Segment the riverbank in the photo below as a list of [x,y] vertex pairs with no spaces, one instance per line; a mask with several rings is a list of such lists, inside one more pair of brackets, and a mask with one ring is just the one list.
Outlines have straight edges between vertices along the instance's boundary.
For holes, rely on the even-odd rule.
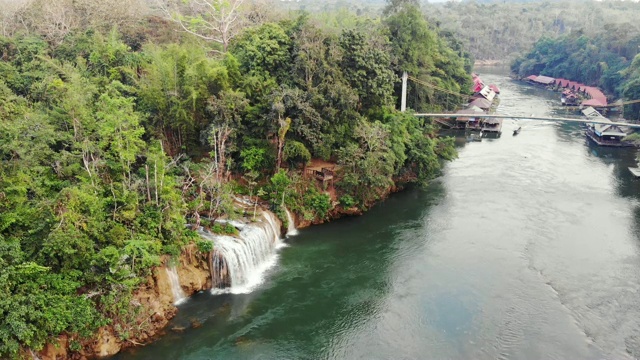
[[[264,274],[264,282],[249,293],[212,294],[203,291],[184,304],[169,326],[186,330],[170,332],[150,345],[124,351],[116,360],[201,359],[321,359],[418,358],[453,359],[540,358],[627,359],[640,357],[637,295],[640,289],[639,228],[640,183],[629,174],[627,167],[635,164],[634,151],[593,147],[586,141],[579,125],[512,119],[504,122],[505,134],[522,126],[521,134],[469,143],[459,141],[459,159],[447,164],[442,178],[424,189],[410,189],[389,197],[364,215],[311,228],[288,240],[290,245],[279,250],[277,265]],[[518,116],[530,115],[557,116],[554,105],[557,100],[553,93],[509,80],[506,74],[494,75],[494,69],[478,69],[489,80],[502,88],[501,111]]]
[[[161,259],[162,266],[153,267],[152,274],[146,279],[146,283],[135,291],[129,304],[137,315],[126,324],[121,322],[102,327],[90,339],[80,339],[66,335],[60,336],[55,344],[49,343],[40,351],[33,355],[29,350],[22,352],[24,356],[37,358],[43,360],[70,359],[87,359],[114,356],[123,350],[135,347],[145,346],[157,340],[167,333],[167,325],[178,313],[177,301],[182,302],[203,291],[210,291],[214,284],[211,258],[202,254],[194,243],[183,248],[176,260],[167,255]],[[332,196],[333,207],[324,219],[305,220],[300,214],[290,213],[295,228],[300,229],[323,224],[346,217],[364,215],[366,210],[356,207],[346,208],[339,204],[334,193],[329,192]],[[403,190],[406,186],[397,184],[388,188],[375,203],[367,204],[368,208],[386,199],[392,194]],[[185,298],[178,299],[170,277],[174,271],[179,287]],[[278,236],[285,237],[288,231],[283,222],[275,224],[279,231]],[[122,327],[128,327],[130,336],[123,339],[117,335],[122,332]],[[275,219],[278,217],[264,208],[259,208],[258,213],[265,212]],[[190,324],[194,329],[201,325],[197,321]],[[183,331],[185,328],[177,328],[172,331]]]
[[[132,312],[136,315],[127,323],[119,322],[102,327],[97,331],[94,337],[87,339],[81,339],[64,335],[60,336],[56,344],[49,343],[33,357],[42,360],[71,359],[85,359],[111,356],[126,348],[148,344],[158,338],[163,332],[170,319],[174,317],[178,311],[170,277],[171,271],[176,271],[180,282],[180,286],[186,297],[211,288],[211,276],[208,259],[199,253],[195,245],[192,244],[184,248],[177,260],[165,255],[161,260],[163,265],[152,268],[152,274],[146,279],[146,283],[135,291],[130,302]],[[121,338],[117,334],[122,332],[122,327],[129,328],[130,338]],[[22,355],[32,355],[29,350]]]

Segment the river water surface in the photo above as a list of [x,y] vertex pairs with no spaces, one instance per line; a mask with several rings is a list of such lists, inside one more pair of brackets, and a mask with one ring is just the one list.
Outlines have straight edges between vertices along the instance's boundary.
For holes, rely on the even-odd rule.
[[[363,216],[301,230],[280,252],[278,264],[266,274],[264,283],[249,294],[197,295],[179,307],[180,312],[169,327],[186,327],[181,333],[169,330],[157,343],[120,354],[119,359],[617,359],[640,358],[640,182],[632,180],[625,167],[634,165],[634,150],[594,148],[587,143],[580,126],[537,121],[505,120],[502,138],[459,145],[459,158],[446,166],[443,176],[424,190],[413,189],[395,195]],[[518,115],[554,115],[552,108],[558,104],[558,95],[510,81],[500,70],[478,69],[486,83],[496,83],[502,90],[499,113]],[[510,133],[520,125],[523,131],[516,137]]]

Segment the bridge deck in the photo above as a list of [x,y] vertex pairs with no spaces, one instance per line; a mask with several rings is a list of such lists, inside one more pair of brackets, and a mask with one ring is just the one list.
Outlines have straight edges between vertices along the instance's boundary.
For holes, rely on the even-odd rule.
[[[595,119],[575,118],[553,117],[547,117],[531,115],[530,116],[524,115],[514,115],[492,114],[483,114],[478,116],[484,118],[509,119],[523,119],[547,121],[584,123],[607,124],[621,126],[626,126],[632,128],[640,128],[640,123],[632,123],[609,121],[600,121]],[[445,118],[451,118],[464,117],[469,115],[459,114],[435,113],[418,113],[414,116],[422,117]]]

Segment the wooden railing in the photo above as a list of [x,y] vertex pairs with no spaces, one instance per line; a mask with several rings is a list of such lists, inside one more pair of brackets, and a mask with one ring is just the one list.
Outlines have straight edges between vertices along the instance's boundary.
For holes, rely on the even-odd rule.
[[317,179],[324,182],[324,181],[333,179],[333,178],[335,174],[333,170],[324,167],[320,169],[322,170],[311,169],[307,169],[305,172],[306,175],[314,176]]

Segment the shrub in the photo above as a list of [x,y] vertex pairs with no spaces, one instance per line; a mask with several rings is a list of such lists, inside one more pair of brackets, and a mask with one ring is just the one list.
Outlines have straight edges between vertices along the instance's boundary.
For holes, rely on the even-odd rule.
[[325,218],[328,212],[331,207],[331,201],[329,195],[325,194],[315,194],[305,199],[305,206],[311,210],[315,213],[316,217],[323,219]]
[[237,235],[238,234],[238,230],[231,224],[230,223],[226,223],[223,230],[225,234],[233,235]]
[[345,208],[351,208],[356,205],[356,200],[351,196],[347,194],[341,197],[340,200],[339,199],[341,205]]
[[203,240],[198,240],[196,243],[196,245],[198,249],[201,253],[206,253],[204,254],[210,253],[213,249],[213,244],[211,241]]

